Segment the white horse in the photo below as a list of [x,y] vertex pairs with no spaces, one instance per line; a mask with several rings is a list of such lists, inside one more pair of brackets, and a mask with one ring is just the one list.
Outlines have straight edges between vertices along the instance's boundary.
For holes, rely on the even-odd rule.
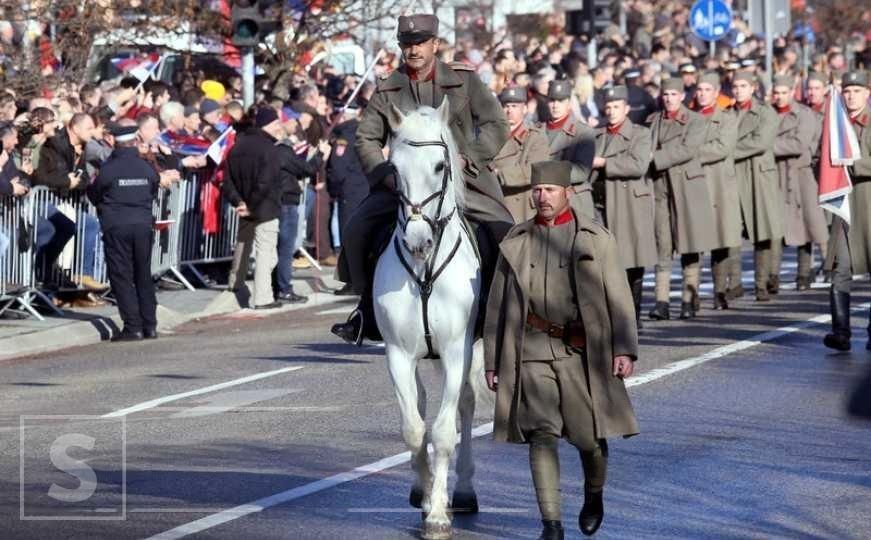
[[[457,465],[457,481],[451,505],[454,511],[477,512],[477,499],[471,482],[474,471],[471,449],[471,433],[476,397],[489,399],[483,376],[483,361],[480,344],[473,347],[475,325],[481,281],[480,264],[462,215],[464,186],[458,153],[449,128],[449,104],[446,97],[439,108],[422,107],[406,116],[393,106],[387,115],[393,134],[390,145],[390,160],[396,169],[397,188],[401,199],[396,228],[390,243],[378,261],[373,286],[374,307],[378,326],[384,339],[389,370],[400,407],[403,437],[412,454],[412,468],[418,474],[410,494],[410,503],[423,509],[425,515],[422,536],[427,539],[451,538],[447,491],[448,467],[457,442],[456,416],[459,407],[462,435]],[[428,357],[441,359],[444,377],[444,391],[440,409],[428,438],[424,421],[426,396],[417,371],[418,361]],[[431,437],[433,457],[428,460],[427,443]]]

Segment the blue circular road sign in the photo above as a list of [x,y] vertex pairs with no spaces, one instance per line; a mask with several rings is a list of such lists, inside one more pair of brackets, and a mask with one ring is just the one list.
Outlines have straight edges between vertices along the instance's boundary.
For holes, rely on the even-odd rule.
[[721,0],[697,0],[691,10],[689,23],[694,34],[704,41],[716,41],[725,37],[732,25],[732,10]]

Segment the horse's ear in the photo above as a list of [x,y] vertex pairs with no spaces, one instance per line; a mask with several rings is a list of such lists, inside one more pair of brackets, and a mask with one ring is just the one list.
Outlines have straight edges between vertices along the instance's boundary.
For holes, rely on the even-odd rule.
[[449,99],[446,94],[443,99],[441,104],[437,110],[438,115],[442,121],[444,125],[449,125],[450,121],[450,104]]
[[387,117],[389,128],[390,126],[391,131],[396,131],[403,121],[404,121],[405,117],[401,110],[391,103],[389,108],[387,112]]

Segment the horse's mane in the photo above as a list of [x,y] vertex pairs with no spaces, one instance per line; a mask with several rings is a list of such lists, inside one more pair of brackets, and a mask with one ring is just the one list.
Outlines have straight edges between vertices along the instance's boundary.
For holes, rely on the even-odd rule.
[[447,145],[450,157],[451,181],[448,186],[452,191],[455,204],[461,212],[465,207],[465,185],[457,146],[449,126],[442,122],[436,109],[426,106],[422,106],[406,116],[394,135],[391,145],[401,144],[403,140],[416,141],[433,141],[443,139]]

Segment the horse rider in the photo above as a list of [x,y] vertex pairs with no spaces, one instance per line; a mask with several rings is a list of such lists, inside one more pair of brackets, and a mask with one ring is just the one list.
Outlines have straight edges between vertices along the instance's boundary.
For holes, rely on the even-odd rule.
[[[421,106],[438,107],[444,99],[449,99],[451,115],[450,129],[459,151],[466,190],[464,215],[472,222],[484,254],[489,242],[492,252],[513,224],[511,215],[505,206],[501,189],[489,166],[509,137],[509,127],[499,103],[470,66],[462,63],[443,63],[436,58],[440,43],[438,36],[438,20],[434,15],[419,14],[398,17],[398,39],[403,56],[403,64],[391,74],[382,78],[358,125],[356,148],[370,183],[370,193],[350,219],[343,232],[344,241],[338,269],[339,280],[351,283],[355,292],[361,295],[360,304],[347,322],[333,325],[332,332],[346,341],[359,344],[364,337],[375,340],[380,339],[372,307],[371,282],[374,267],[369,256],[380,247],[372,244],[395,222],[399,205],[394,167],[385,157],[384,150],[392,133],[388,118],[392,106],[407,114]],[[483,290],[487,290],[488,274],[492,274],[493,264],[485,254],[482,259]]]
[[510,137],[492,163],[492,167],[499,181],[505,198],[505,203],[517,223],[530,219],[534,214],[531,198],[531,187],[530,183],[531,163],[548,160],[549,156],[549,144],[547,136],[539,125],[525,121],[527,100],[527,90],[523,87],[510,87],[503,90],[498,98],[501,103],[510,127]]
[[602,494],[605,482],[608,456],[606,438],[638,434],[638,426],[623,379],[631,375],[638,350],[635,310],[615,238],[607,229],[571,208],[571,165],[566,162],[547,161],[533,164],[531,181],[537,212],[535,218],[515,226],[502,243],[487,309],[484,336],[485,375],[489,388],[497,393],[493,432],[496,441],[528,444],[531,472],[543,525],[542,539],[563,539],[564,533],[561,521],[558,440],[564,438],[579,450],[584,476],[584,503],[579,518],[580,530],[590,536],[600,527],[604,513]]
[[[827,256],[823,269],[833,272],[830,299],[832,322],[832,332],[824,337],[824,345],[830,348],[843,351],[850,350],[851,327],[850,322],[850,296],[852,276],[868,274],[871,269],[871,221],[868,217],[868,209],[871,204],[871,110],[869,106],[869,78],[867,73],[862,71],[851,71],[842,75],[842,92],[845,108],[850,118],[851,128],[855,131],[859,145],[859,156],[849,168],[853,189],[848,197],[851,219],[849,225],[837,215],[833,219]],[[865,347],[871,351],[871,340]],[[871,323],[869,323],[869,334],[871,334]]]

